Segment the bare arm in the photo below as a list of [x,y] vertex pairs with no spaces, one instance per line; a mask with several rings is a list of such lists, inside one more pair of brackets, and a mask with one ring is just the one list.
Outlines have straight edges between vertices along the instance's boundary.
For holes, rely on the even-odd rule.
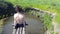
[[28,25],[26,20],[25,19],[24,17],[23,20],[24,26]]
[[14,19],[14,26],[16,26],[16,19]]
[[12,25],[16,26],[16,15],[14,15],[14,24]]

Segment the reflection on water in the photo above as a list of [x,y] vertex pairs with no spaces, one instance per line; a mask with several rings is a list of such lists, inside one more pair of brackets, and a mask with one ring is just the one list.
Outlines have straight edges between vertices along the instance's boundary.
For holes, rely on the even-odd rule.
[[[44,24],[40,23],[41,22],[33,18],[27,17],[26,16],[26,20],[29,25],[27,26],[26,27],[26,34],[44,34],[44,32],[42,30],[43,25]],[[5,25],[3,26],[3,30],[1,34],[12,34],[12,30],[13,30],[12,26],[13,22],[13,17],[11,17],[5,21]]]

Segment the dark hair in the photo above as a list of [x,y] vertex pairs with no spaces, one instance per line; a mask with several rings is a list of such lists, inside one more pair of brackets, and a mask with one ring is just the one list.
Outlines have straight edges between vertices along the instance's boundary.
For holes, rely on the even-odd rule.
[[17,11],[18,9],[18,12],[24,13],[23,12],[23,10],[21,6],[16,6],[15,10],[16,8],[16,13]]

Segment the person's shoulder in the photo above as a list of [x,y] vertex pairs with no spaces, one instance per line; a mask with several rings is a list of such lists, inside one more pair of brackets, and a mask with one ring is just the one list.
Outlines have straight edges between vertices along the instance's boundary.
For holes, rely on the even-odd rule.
[[17,16],[17,12],[16,14],[15,12],[14,17]]
[[18,15],[18,13],[13,14],[16,15]]
[[24,14],[19,14],[22,16],[24,16]]
[[26,15],[22,14],[23,17],[26,17],[24,16]]

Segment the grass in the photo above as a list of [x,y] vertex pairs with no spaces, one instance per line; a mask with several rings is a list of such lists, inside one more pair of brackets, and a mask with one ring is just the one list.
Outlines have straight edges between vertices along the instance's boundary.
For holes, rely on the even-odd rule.
[[14,4],[14,6],[17,5],[19,5],[23,7],[24,8],[25,7],[29,7],[40,8],[38,9],[49,11],[55,13],[56,11],[57,14],[55,18],[55,21],[58,23],[60,23],[59,19],[60,21],[60,15],[59,17],[60,11],[60,0],[6,0],[4,1],[10,2]]
[[[60,24],[60,0],[5,0],[3,1],[11,2],[13,4],[15,5],[13,6],[18,5],[19,5],[23,7],[23,8],[28,7],[32,7],[37,8],[43,10],[45,10],[51,12],[56,13],[55,19],[54,20],[55,22]],[[44,17],[45,23],[49,30],[50,27],[51,29],[51,23],[50,19],[48,15],[45,15]],[[46,22],[47,22],[47,23],[46,24]]]
[[3,20],[4,19],[0,20],[0,34],[1,34],[3,25]]
[[46,14],[43,16],[45,26],[50,30],[51,30],[52,23],[50,15]]
[[[40,22],[44,24],[44,27],[42,29],[45,33],[47,30],[51,33],[50,34],[54,33],[53,34],[55,33],[54,30],[52,23],[52,20],[49,14],[45,13],[43,17],[39,12],[31,11],[27,13],[33,15],[39,19],[40,19]],[[37,17],[40,16],[39,18]],[[43,19],[43,20],[42,21],[42,19]],[[43,21],[45,22],[42,22]]]

